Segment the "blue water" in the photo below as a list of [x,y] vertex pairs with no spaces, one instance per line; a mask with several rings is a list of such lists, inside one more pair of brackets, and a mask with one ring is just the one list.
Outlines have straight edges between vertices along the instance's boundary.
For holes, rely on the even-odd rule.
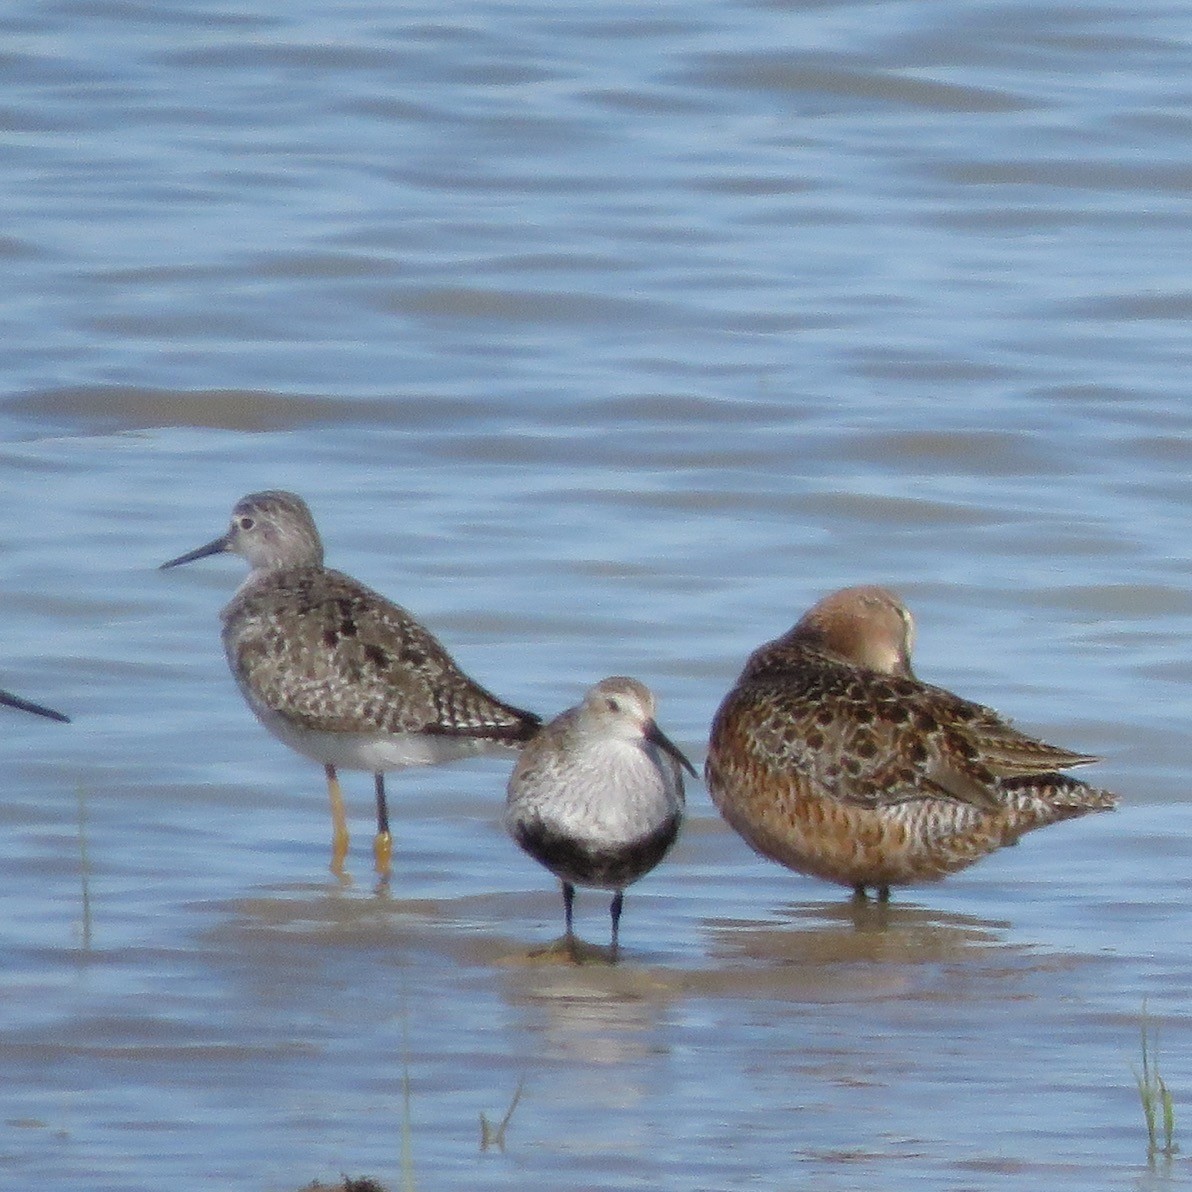
[[[70,727],[4,712],[0,809],[0,1184],[58,1190],[291,1189],[348,1172],[403,1188],[403,1129],[417,1188],[1067,1188],[1188,1186],[1187,1159],[1150,1165],[1133,1073],[1145,1000],[1181,1125],[1192,1079],[1191,961],[1192,556],[1189,552],[1192,48],[1182,6],[1025,3],[378,4],[14,3],[0,11],[3,397],[0,401],[0,685],[71,714]],[[1045,831],[936,887],[899,893],[886,914],[753,857],[693,784],[687,830],[666,863],[627,896],[621,966],[556,967],[528,957],[560,931],[559,891],[501,832],[506,762],[492,758],[392,779],[397,874],[386,892],[371,877],[368,777],[344,777],[355,839],[345,888],[327,872],[329,825],[321,774],[266,736],[244,708],[222,661],[216,614],[244,573],[231,558],[159,575],[157,564],[219,534],[236,497],[278,485],[308,498],[335,564],[411,608],[475,677],[511,701],[553,715],[604,674],[633,673],[656,689],[663,728],[700,761],[711,715],[747,654],[832,588],[864,581],[896,586],[918,618],[917,670],[1054,741],[1107,758],[1090,776],[1123,795],[1121,811]],[[580,893],[580,934],[605,939],[607,900]],[[480,1113],[497,1122],[525,1081],[502,1148],[481,1149]]]

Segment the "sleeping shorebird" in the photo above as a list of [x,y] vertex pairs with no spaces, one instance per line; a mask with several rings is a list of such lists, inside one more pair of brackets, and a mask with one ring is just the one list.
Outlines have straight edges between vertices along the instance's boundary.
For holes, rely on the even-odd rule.
[[1018,731],[992,710],[917,680],[910,666],[915,631],[909,611],[893,593],[873,586],[841,589],[820,601],[786,634],[754,651],[714,718],[706,770],[707,789],[723,817],[757,852],[802,873],[851,886],[860,898],[872,887],[884,902],[892,886],[937,880],[1018,839],[1027,831],[1117,805],[1115,796],[1059,772],[1100,759],[1049,745]]
[[292,492],[270,491],[247,495],[234,506],[229,531],[211,542],[162,565],[162,570],[225,551],[240,554],[252,569],[222,613],[222,638],[229,665],[249,708],[272,734],[297,752],[325,766],[333,821],[332,870],[340,874],[349,843],[337,768],[358,769],[374,773],[377,825],[374,847],[377,872],[388,874],[392,849],[384,782],[385,771],[439,763],[525,742],[539,727],[539,717],[504,703],[467,677],[432,635],[404,610],[349,576],[323,566],[323,546],[306,502]]
[[655,700],[649,689],[632,678],[611,677],[593,686],[579,703],[550,722],[525,746],[509,780],[505,824],[516,843],[562,881],[567,946],[575,958],[572,912],[576,885],[613,891],[611,957],[616,961],[624,889],[654,868],[670,849],[678,833],[685,803],[681,767],[696,775],[692,765],[655,723]]

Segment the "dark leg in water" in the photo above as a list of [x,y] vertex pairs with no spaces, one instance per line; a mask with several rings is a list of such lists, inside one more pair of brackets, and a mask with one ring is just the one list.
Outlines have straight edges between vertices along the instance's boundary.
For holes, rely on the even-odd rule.
[[577,959],[573,929],[573,907],[575,895],[575,886],[563,880],[562,887],[565,915],[565,938],[569,954],[573,960]]
[[381,876],[388,876],[391,866],[392,845],[383,773],[378,772],[374,775],[377,819],[377,832],[374,842],[374,851],[376,871]]
[[619,926],[623,905],[623,891],[617,890],[613,898],[610,909],[612,924],[611,949],[611,959],[615,963],[618,959],[619,941]]
[[562,884],[562,889],[565,913],[565,934],[570,938],[573,933],[573,907],[575,895],[575,889],[573,885],[565,881]]

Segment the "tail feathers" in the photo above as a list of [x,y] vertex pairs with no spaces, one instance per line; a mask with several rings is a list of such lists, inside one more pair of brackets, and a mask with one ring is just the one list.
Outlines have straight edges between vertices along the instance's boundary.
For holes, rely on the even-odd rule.
[[1057,819],[1091,812],[1113,810],[1118,804],[1118,796],[1107,790],[1093,787],[1077,779],[1057,772],[1003,779],[999,784],[1002,791],[1013,799],[1017,797],[1043,804],[1057,812]]
[[519,709],[509,705],[501,704],[487,707],[481,712],[459,714],[458,709],[449,720],[426,727],[425,732],[436,735],[472,738],[517,746],[527,742],[537,733],[542,724],[542,719],[537,714]]
[[490,734],[494,740],[500,740],[518,744],[524,744],[537,734],[543,723],[541,717],[533,713],[514,708],[507,708],[516,718],[512,724],[495,727]]
[[1032,776],[1041,781],[1060,771],[1097,762],[1099,758],[1058,747],[1020,733],[1007,723],[996,721],[982,724],[974,734],[982,763],[994,773],[1005,778],[1024,776]]

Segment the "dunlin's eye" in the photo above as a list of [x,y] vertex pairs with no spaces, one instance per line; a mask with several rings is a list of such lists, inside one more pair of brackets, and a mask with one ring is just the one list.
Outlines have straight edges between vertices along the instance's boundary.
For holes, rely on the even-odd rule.
[[606,707],[608,711],[615,713],[622,711],[616,698],[610,697],[606,699]]
[[240,529],[244,531],[251,530],[255,524],[254,518],[248,515],[244,515],[238,518],[237,524]]

